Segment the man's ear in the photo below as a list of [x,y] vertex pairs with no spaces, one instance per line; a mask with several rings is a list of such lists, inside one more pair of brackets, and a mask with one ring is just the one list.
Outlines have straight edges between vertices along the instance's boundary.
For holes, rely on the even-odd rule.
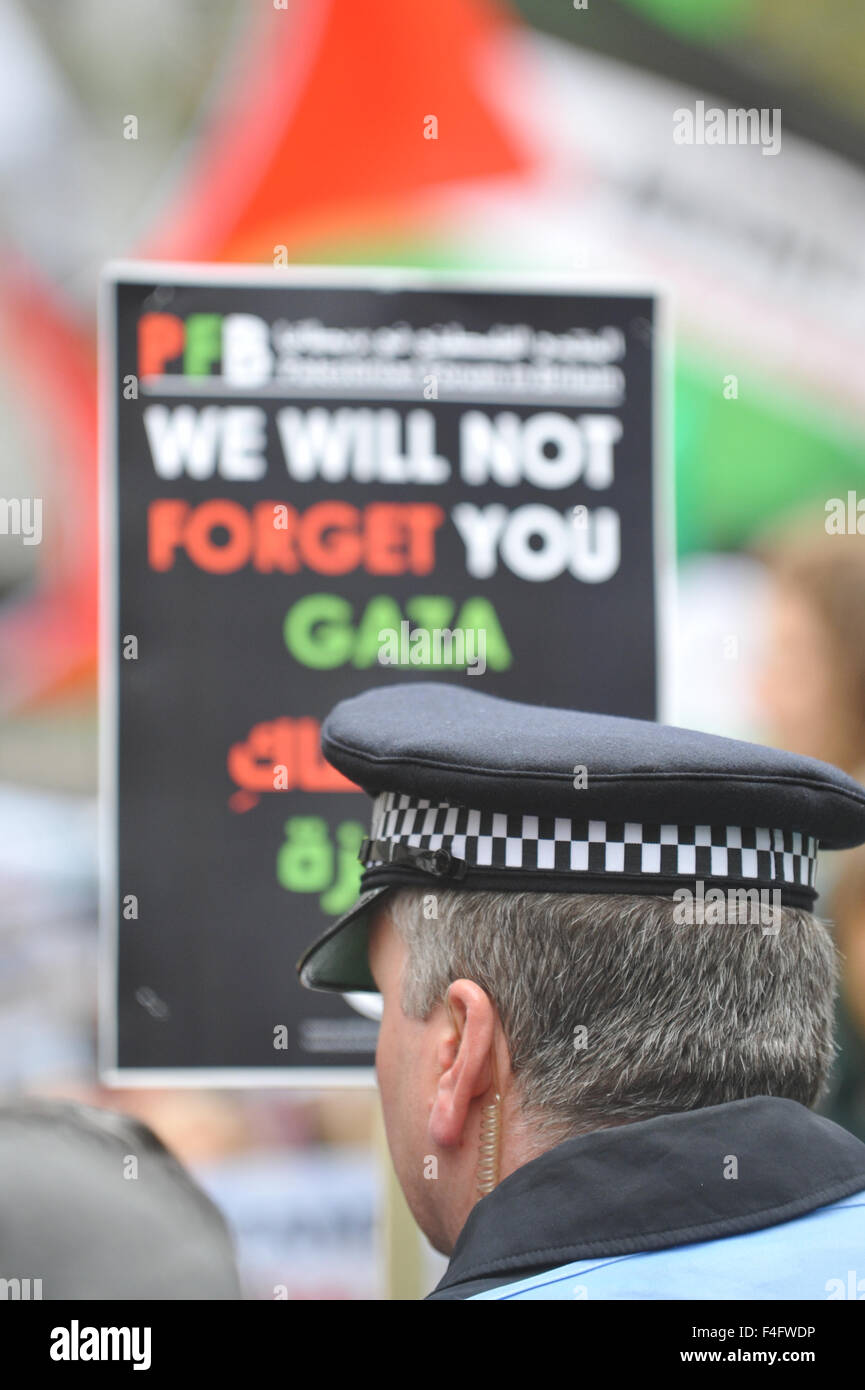
[[440,1148],[454,1147],[462,1141],[472,1101],[486,1093],[492,1084],[492,1054],[495,1042],[496,1011],[486,992],[473,981],[462,979],[451,983],[445,1000],[443,1021],[437,1056],[439,1078],[429,1120],[430,1137]]

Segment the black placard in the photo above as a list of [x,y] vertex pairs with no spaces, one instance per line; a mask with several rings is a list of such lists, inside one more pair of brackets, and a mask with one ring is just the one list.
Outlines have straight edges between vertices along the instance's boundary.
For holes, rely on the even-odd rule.
[[318,724],[337,700],[390,680],[444,679],[513,699],[641,717],[659,713],[659,596],[666,567],[658,422],[661,364],[658,299],[650,293],[584,291],[545,281],[467,279],[392,272],[191,267],[139,263],[108,268],[103,303],[104,502],[103,757],[105,840],[102,1066],[105,1076],[160,1073],[159,1081],[344,1084],[369,1079],[377,1026],[342,998],[300,989],[294,965],[305,945],[354,899],[357,850],[370,805],[320,760]]

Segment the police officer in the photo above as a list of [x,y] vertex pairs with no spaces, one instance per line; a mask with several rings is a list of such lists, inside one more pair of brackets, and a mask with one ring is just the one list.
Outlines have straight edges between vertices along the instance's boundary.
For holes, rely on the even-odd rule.
[[813,915],[817,847],[844,848],[865,841],[865,791],[843,772],[813,759],[648,722],[522,705],[439,682],[378,688],[337,705],[322,728],[326,758],[374,799],[371,830],[361,849],[364,872],[358,903],[309,949],[298,966],[302,983],[316,989],[381,992],[383,1012],[376,1062],[389,1146],[400,1183],[419,1226],[451,1263],[430,1299],[831,1298],[861,1260],[865,1234],[865,1144],[814,1112],[831,1063],[835,952],[826,926]]

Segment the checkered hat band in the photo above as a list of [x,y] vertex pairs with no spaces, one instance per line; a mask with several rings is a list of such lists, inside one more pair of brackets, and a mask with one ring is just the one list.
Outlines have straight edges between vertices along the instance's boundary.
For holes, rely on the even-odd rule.
[[[426,850],[444,849],[470,867],[561,872],[714,879],[753,880],[814,889],[818,842],[800,832],[776,829],[588,820],[476,810],[385,792],[375,798],[370,839]],[[364,866],[371,869],[385,861],[368,857]]]

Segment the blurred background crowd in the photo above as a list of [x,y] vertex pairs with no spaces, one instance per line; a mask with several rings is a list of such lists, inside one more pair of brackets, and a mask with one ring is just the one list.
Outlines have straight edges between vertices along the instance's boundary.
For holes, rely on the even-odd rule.
[[[66,0],[0,0],[0,495],[44,498],[42,544],[0,536],[0,1088],[118,1108],[145,1120],[191,1169],[227,1216],[237,1242],[246,1297],[358,1298],[382,1295],[378,1239],[381,1187],[372,1095],[239,1090],[104,1089],[95,1064],[97,929],[97,528],[96,284],[107,258],[402,265],[623,276],[668,286],[674,307],[674,474],[679,607],[670,632],[669,722],[768,742],[828,760],[865,781],[865,504],[858,534],[856,501],[865,494],[865,139],[865,10],[841,0],[536,0],[443,0],[431,7],[390,0]],[[825,1112],[865,1139],[865,853],[823,859],[819,911],[832,921],[846,963],[838,1017],[839,1055]],[[672,140],[673,111],[696,102],[781,110],[781,152],[679,145]],[[438,140],[418,138],[427,112],[438,116]],[[833,498],[843,500],[845,524],[827,530]]]

